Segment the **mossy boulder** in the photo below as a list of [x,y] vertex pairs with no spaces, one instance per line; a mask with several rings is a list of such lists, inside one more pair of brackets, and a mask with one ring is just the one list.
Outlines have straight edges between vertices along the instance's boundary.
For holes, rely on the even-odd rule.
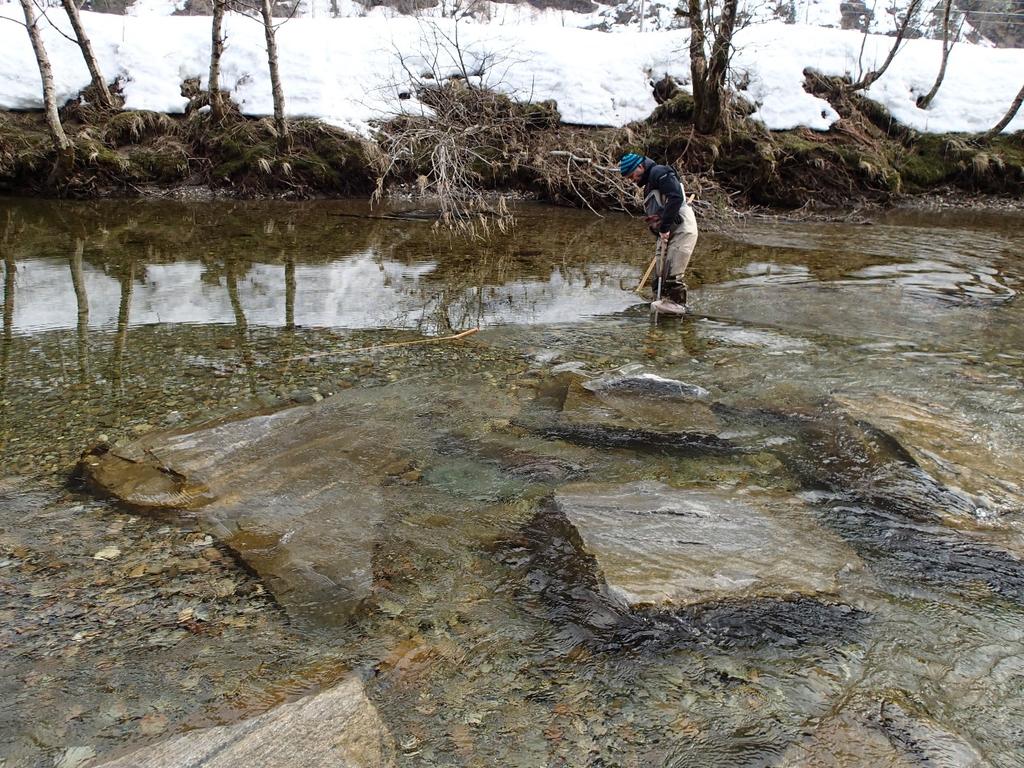
[[652,122],[677,121],[689,121],[693,118],[695,103],[692,95],[683,91],[678,91],[672,98],[667,100],[655,109],[651,117]]
[[178,134],[178,123],[167,114],[149,111],[130,110],[115,113],[106,121],[102,131],[102,140],[114,148],[131,144],[139,144],[156,137],[171,136]]

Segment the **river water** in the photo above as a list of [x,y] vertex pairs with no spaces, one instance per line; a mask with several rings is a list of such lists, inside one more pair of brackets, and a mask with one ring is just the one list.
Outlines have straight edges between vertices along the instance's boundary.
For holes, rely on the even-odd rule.
[[[653,248],[630,218],[524,206],[513,233],[487,240],[462,239],[358,203],[72,203],[0,201],[4,288],[0,386],[0,646],[0,766],[70,766],[193,729],[237,721],[356,674],[392,737],[398,765],[737,766],[1024,766],[1024,304],[1024,219],[1019,214],[887,213],[867,223],[798,223],[748,219],[701,237],[690,274],[692,316],[653,319],[633,290]],[[382,466],[337,478],[354,486],[316,530],[320,552],[350,520],[342,507],[372,497],[384,508],[371,542],[370,595],[352,612],[283,588],[250,535],[222,536],[201,510],[146,511],[91,493],[73,474],[79,455],[98,443],[115,446],[283,408],[316,408],[323,428],[357,414],[346,456],[374,439]],[[849,562],[830,597],[771,599],[710,593],[686,606],[630,606],[612,598],[615,563],[580,554],[575,534],[551,533],[544,510],[606,503],[625,487],[670,498],[767,498],[787,534],[729,549],[715,567],[722,574],[760,548],[797,582],[804,580],[802,551],[840,548]],[[640,370],[706,388],[717,435],[739,452],[682,451],[658,437],[693,429],[692,413],[647,397],[591,397],[596,383]],[[249,508],[299,504],[278,477],[237,490]],[[638,542],[631,553],[658,571],[662,542]],[[294,473],[332,474],[321,456],[305,454]],[[406,344],[478,328],[463,339]]]

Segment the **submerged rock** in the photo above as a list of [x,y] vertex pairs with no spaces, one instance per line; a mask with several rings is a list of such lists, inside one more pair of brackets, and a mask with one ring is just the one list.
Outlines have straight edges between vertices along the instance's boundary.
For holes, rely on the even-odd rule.
[[[624,449],[651,455],[686,458],[725,456],[772,456],[812,510],[816,519],[880,571],[961,590],[982,581],[998,594],[1016,602],[1024,601],[1024,563],[1018,553],[1024,550],[1021,535],[1012,519],[996,524],[973,523],[977,507],[968,495],[937,480],[915,456],[915,451],[886,430],[845,412],[841,403],[829,401],[797,410],[718,403],[677,403],[670,410],[686,430],[692,425],[707,424],[710,430],[677,431],[646,429],[643,424],[664,424],[663,415],[636,410],[636,398],[597,398],[573,381],[561,381],[563,396],[540,402],[538,423],[522,425],[540,435],[596,449]],[[590,399],[575,396],[582,391]],[[956,520],[956,531],[948,524]]]
[[631,367],[618,372],[586,381],[581,385],[590,392],[632,396],[671,401],[706,400],[710,395],[709,391],[700,386],[662,377],[649,372],[641,372]]
[[954,768],[980,768],[989,765],[977,748],[964,737],[949,730],[925,714],[914,713],[911,709],[893,701],[884,701],[880,707],[877,722],[892,744],[907,754],[919,758],[924,764]]
[[192,731],[105,762],[92,763],[92,768],[183,768],[187,766],[202,766],[206,768],[354,768],[385,768],[396,764],[395,748],[391,734],[366,696],[361,681],[351,677],[333,688],[277,707],[259,716],[230,725]]
[[979,540],[973,515],[977,509],[964,494],[945,486],[924,469],[902,442],[888,432],[831,407],[808,414],[763,414],[768,429],[793,436],[772,446],[775,454],[804,490],[802,497],[814,506],[820,520],[858,552],[878,572],[963,590],[983,582],[996,594],[1018,603],[1024,602],[1024,562],[1017,553],[1022,551],[1009,524],[1006,531],[983,531],[995,545]]
[[144,461],[126,458],[115,451],[91,452],[82,458],[80,469],[85,471],[93,484],[135,506],[145,508],[163,508],[194,509],[209,503],[215,498],[204,483],[190,480],[184,476],[161,465],[155,466]]
[[774,766],[778,768],[849,768],[853,766],[884,766],[888,768],[920,768],[921,762],[911,755],[906,754],[892,744],[884,732],[851,712],[844,710],[836,714],[822,719],[816,728],[806,738],[791,745]]
[[[708,391],[698,386],[644,372],[642,366],[634,365],[591,379],[579,372],[564,372],[540,383],[534,405],[538,423],[549,424],[557,414],[557,425],[570,426],[583,432],[572,442],[599,447],[613,439],[615,431],[634,432],[636,437],[657,432],[653,439],[655,444],[667,434],[701,435],[707,437],[720,434],[722,424],[713,412]],[[606,437],[593,434],[596,430],[603,430]],[[642,450],[643,446],[634,440],[634,446]]]
[[916,768],[920,766],[934,766],[938,768],[984,768],[991,764],[967,738],[949,730],[925,714],[913,713],[910,708],[889,700],[881,701],[856,701],[822,719],[806,738],[791,745],[777,764],[777,768],[847,768],[851,766],[885,766],[893,768]]
[[[611,586],[601,558],[588,549],[579,530],[570,522],[557,498],[545,500],[515,538],[499,543],[497,554],[518,576],[509,582],[520,587],[516,602],[522,609],[558,627],[560,643],[566,651],[579,645],[601,653],[650,654],[661,658],[675,648],[771,648],[786,655],[812,645],[832,648],[861,636],[871,617],[866,612],[826,597],[802,595],[784,585],[773,597],[768,589],[705,590],[686,605],[685,600],[631,603],[624,593]],[[624,566],[644,570],[643,559],[626,562]],[[622,532],[626,537],[632,520],[625,520]],[[578,486],[571,489],[595,491],[595,486]],[[680,580],[693,575],[683,573]]]
[[631,606],[679,607],[726,598],[775,597],[791,595],[837,594],[844,572],[861,568],[856,553],[816,524],[813,516],[794,498],[701,491],[680,491],[656,482],[617,485],[582,484],[567,487],[554,496],[557,507],[578,532],[585,551],[594,558],[608,593]]
[[804,490],[837,502],[864,504],[910,520],[932,523],[950,514],[971,517],[975,508],[963,495],[948,488],[925,471],[901,442],[886,431],[852,417],[834,403],[829,402],[805,411],[784,412],[767,409],[747,409],[720,404],[714,406],[728,434],[743,434],[736,441],[752,450],[758,445],[774,454],[793,478]]
[[895,436],[907,449],[914,461],[943,484],[962,493],[975,508],[975,517],[988,518],[1024,511],[1024,459],[1019,445],[1007,444],[1007,435],[995,435],[982,431],[959,415],[934,403],[924,403],[889,395],[880,395],[870,398],[842,397],[837,399],[846,410],[860,419]]

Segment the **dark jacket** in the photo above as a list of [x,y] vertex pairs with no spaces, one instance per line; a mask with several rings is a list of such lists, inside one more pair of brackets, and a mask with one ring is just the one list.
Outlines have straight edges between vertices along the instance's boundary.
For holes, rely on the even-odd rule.
[[680,181],[675,171],[670,166],[657,164],[648,157],[643,161],[644,172],[639,181],[643,185],[645,198],[653,191],[659,191],[663,197],[663,207],[660,222],[657,227],[658,231],[663,233],[672,231],[679,222],[679,214],[684,202],[684,192]]

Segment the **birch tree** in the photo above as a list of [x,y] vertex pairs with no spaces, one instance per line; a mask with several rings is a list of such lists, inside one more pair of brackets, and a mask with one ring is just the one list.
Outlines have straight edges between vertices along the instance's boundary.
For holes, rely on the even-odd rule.
[[228,0],[212,0],[213,5],[212,32],[210,65],[208,91],[212,118],[217,121],[223,120],[225,113],[224,97],[220,89],[219,81],[220,69],[220,62],[224,47],[223,24],[227,6]]
[[939,70],[935,81],[929,92],[917,100],[917,106],[921,109],[928,109],[941,86],[946,72],[949,56],[954,45],[959,39],[965,17],[961,17],[956,31],[951,40],[950,29],[950,22],[953,0],[945,0],[945,7],[943,19],[943,41],[942,56]]
[[1024,86],[1022,86],[1004,117],[994,126],[979,138],[983,142],[989,142],[1001,133],[1014,118],[1024,102]]
[[38,24],[40,18],[36,15],[32,0],[20,0],[25,18],[25,24],[35,55],[42,83],[45,118],[52,142],[57,154],[57,161],[51,179],[51,183],[59,179],[71,170],[74,160],[74,146],[67,136],[60,121],[56,99],[52,70]]
[[272,90],[275,126],[278,134],[277,141],[280,149],[287,150],[290,144],[290,138],[284,110],[284,98],[279,71],[276,41],[276,32],[272,18],[271,0],[261,0],[261,14],[265,33]]
[[285,118],[285,105],[283,89],[279,69],[279,63],[276,41],[276,33],[277,27],[289,21],[295,14],[300,4],[295,2],[289,14],[275,26],[272,14],[272,0],[235,0],[236,4],[247,16],[258,13],[263,25],[267,49],[268,66],[271,82],[275,128],[279,150],[286,151],[290,150],[291,138],[287,122]]
[[89,38],[83,25],[75,0],[62,0],[62,4],[68,16],[91,77],[91,83],[94,94],[93,98],[101,107],[109,109],[114,106],[114,101],[103,76]]

